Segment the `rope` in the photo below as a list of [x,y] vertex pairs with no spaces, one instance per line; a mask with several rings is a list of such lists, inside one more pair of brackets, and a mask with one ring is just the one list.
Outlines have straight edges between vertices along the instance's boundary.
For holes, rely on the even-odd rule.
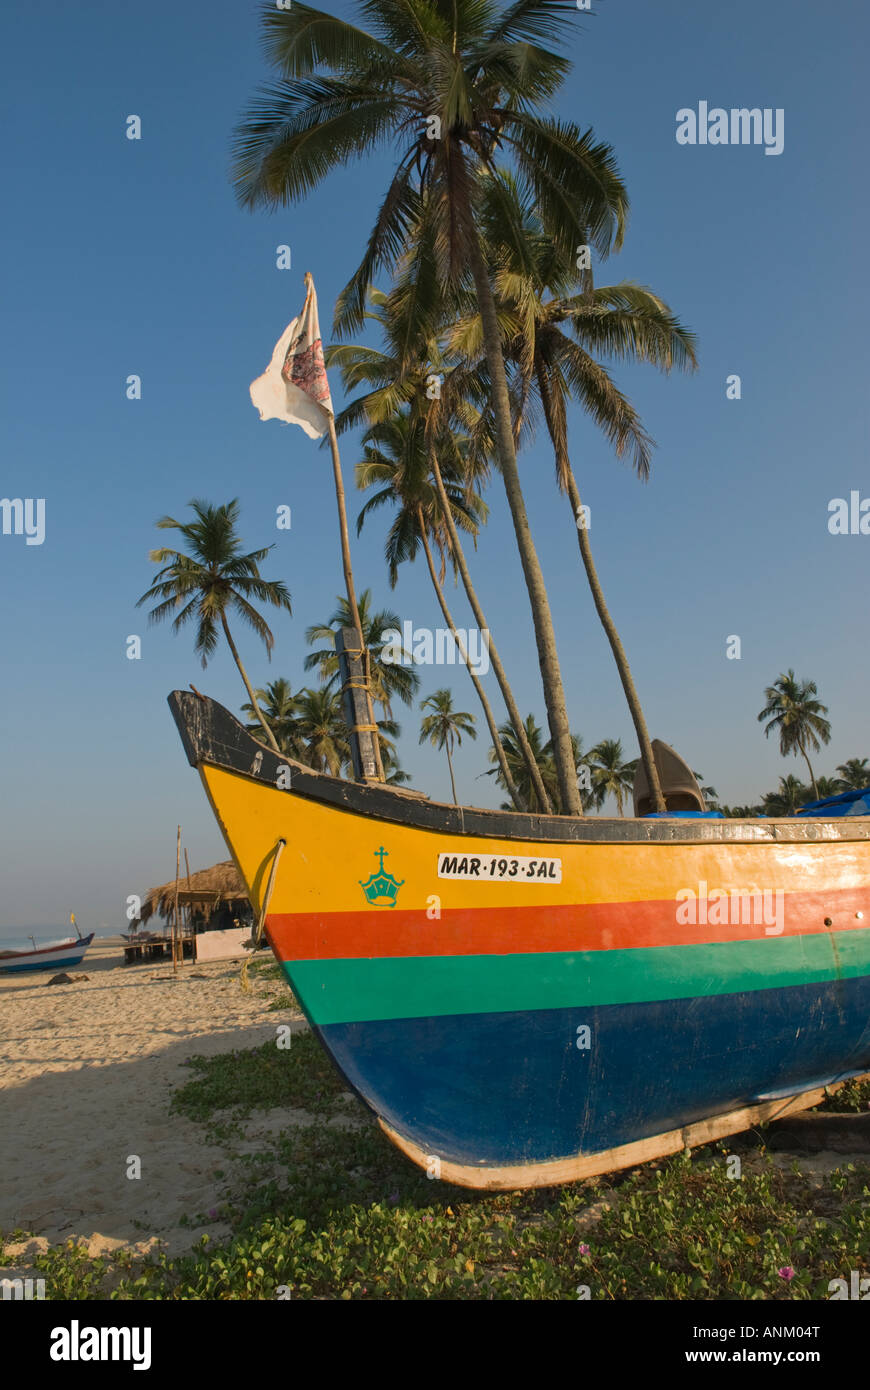
[[[273,859],[265,892],[262,900],[260,913],[256,927],[252,931],[250,941],[244,944],[252,951],[258,949],[262,940],[268,906],[271,896],[279,860],[286,844],[285,840],[281,837],[276,843]],[[251,957],[247,956],[243,964],[240,976],[240,981],[243,992],[251,993],[251,987],[248,978],[248,969]]]

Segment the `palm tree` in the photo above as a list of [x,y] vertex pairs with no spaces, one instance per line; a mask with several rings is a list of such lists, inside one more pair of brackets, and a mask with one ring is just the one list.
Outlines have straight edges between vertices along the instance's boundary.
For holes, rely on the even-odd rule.
[[[570,501],[572,520],[593,601],[617,666],[657,811],[666,810],[643,711],[621,638],[607,606],[594,560],[579,491],[568,453],[567,400],[573,395],[603,431],[620,458],[629,449],[637,474],[643,481],[649,476],[652,442],[630,401],[620,392],[599,359],[601,355],[653,364],[668,373],[674,366],[687,370],[697,366],[694,335],[681,325],[664,302],[649,289],[629,281],[593,290],[590,270],[580,273],[572,256],[567,258],[546,232],[528,189],[502,170],[487,181],[482,207],[483,230],[489,261],[495,265],[494,288],[504,340],[504,353],[514,375],[514,431],[516,442],[528,428],[530,409],[537,402],[553,447],[558,487]],[[449,340],[466,357],[481,357],[482,322],[476,305],[458,319]],[[580,278],[585,281],[582,293],[573,293]]]
[[437,749],[445,748],[447,755],[454,804],[458,804],[452,760],[452,748],[461,744],[463,733],[476,740],[477,735],[474,726],[474,717],[470,714],[453,710],[451,690],[444,688],[436,691],[421,702],[420,709],[431,710],[421,721],[420,744],[428,740]]
[[283,80],[259,98],[236,134],[234,179],[241,203],[250,207],[288,205],[306,196],[335,168],[388,142],[399,147],[399,162],[360,265],[340,297],[336,319],[342,330],[361,326],[367,288],[379,267],[395,262],[413,218],[424,207],[434,229],[439,274],[445,284],[458,283],[470,271],[480,307],[491,388],[497,451],[530,601],[549,721],[564,805],[570,814],[580,815],[566,706],[546,588],[529,524],[517,466],[508,387],[495,301],[478,229],[480,175],[506,150],[531,186],[546,229],[565,253],[586,239],[604,255],[621,242],[628,201],[611,150],[572,123],[541,115],[535,108],[551,101],[571,67],[567,58],[550,46],[573,41],[572,14],[547,0],[517,0],[502,12],[486,0],[470,6],[450,0],[416,0],[410,7],[391,0],[366,0],[364,10],[373,34],[297,2],[289,11],[263,11],[266,49]]
[[[526,747],[530,748],[538,775],[534,780],[529,769],[528,758],[517,737],[512,723],[503,723],[499,729],[500,739],[511,774],[525,805],[530,812],[538,813],[551,811],[554,804],[558,806],[558,780],[553,762],[551,743],[544,743],[543,733],[533,715],[529,714],[523,722],[523,729]],[[507,788],[501,769],[496,767],[489,770],[488,775],[494,776],[498,785]],[[539,782],[546,788],[547,803],[545,807],[536,788]],[[495,761],[494,749],[489,751],[490,761]]]
[[[458,569],[480,632],[489,632],[488,656],[543,810],[552,809],[537,766],[526,739],[524,727],[495,642],[472,582],[457,528],[462,516],[455,485],[448,496],[438,456],[443,449],[448,476],[465,479],[467,497],[477,499],[473,490],[478,478],[486,476],[492,437],[481,437],[479,410],[454,387],[452,394],[460,410],[455,420],[431,401],[424,413],[420,405],[430,371],[444,366],[435,327],[442,312],[443,289],[433,274],[434,258],[430,230],[424,224],[418,231],[403,262],[402,271],[389,296],[371,287],[368,296],[373,308],[365,315],[380,324],[386,349],[378,351],[366,345],[340,344],[327,348],[327,363],[339,365],[346,390],[364,385],[370,388],[342,411],[335,424],[339,432],[364,419],[389,426],[406,404],[414,409],[416,420],[424,421],[429,466],[441,506],[440,522],[447,534],[451,558]],[[482,397],[478,374],[468,374],[465,389]],[[517,805],[509,769],[502,767],[506,788]],[[487,720],[498,753],[497,729]],[[476,434],[473,442],[464,431],[469,428]],[[443,539],[438,535],[443,564]],[[475,529],[462,526],[475,537]],[[483,504],[475,501],[479,515]]]
[[718,809],[716,804],[718,799],[718,793],[714,787],[703,785],[704,779],[704,775],[696,771],[692,771],[701,793],[711,810],[712,809]]
[[[297,716],[299,705],[299,696],[293,694],[290,681],[282,677],[271,682],[264,688],[255,690],[258,705],[275,737],[281,752],[293,757],[298,756]],[[245,724],[249,733],[256,734],[260,727],[253,704],[247,703],[242,705],[242,712],[254,721]]]
[[778,791],[765,794],[762,798],[762,812],[767,816],[776,817],[793,816],[808,799],[808,790],[795,775],[789,774],[786,778],[781,776]]
[[[507,761],[528,809],[533,812],[562,814],[559,785],[551,740],[543,743],[543,734],[534,717],[530,713],[523,722],[524,746],[532,748],[538,777],[532,779],[529,773],[527,757],[515,736],[512,724],[508,723],[501,726],[500,733]],[[581,772],[589,767],[589,755],[583,752],[583,740],[578,734],[571,734],[573,763],[578,783]],[[594,791],[578,785],[584,815],[599,803]],[[500,768],[491,768],[486,775],[494,776],[500,787],[506,785]],[[544,805],[539,799],[537,788],[542,781],[548,795]],[[496,760],[491,750],[490,761]],[[508,810],[510,806],[502,805],[501,809]]]
[[[369,655],[371,693],[374,701],[381,705],[387,718],[391,713],[391,700],[397,695],[405,704],[411,704],[419,685],[420,677],[411,664],[407,666],[381,659],[384,648],[390,645],[384,637],[384,633],[401,629],[401,622],[397,614],[388,610],[371,611],[372,601],[371,591],[367,588],[359,595],[358,604],[363,641]],[[347,598],[338,596],[336,608],[326,623],[312,625],[306,631],[306,640],[310,645],[323,641],[325,646],[309,654],[304,661],[304,670],[317,669],[320,678],[330,690],[340,679],[339,659],[335,649],[335,633],[343,626],[354,626]],[[412,655],[406,653],[410,664]]]
[[731,818],[735,819],[746,818],[757,818],[761,813],[761,808],[758,806],[742,806],[728,807],[722,806],[721,809],[725,818]]
[[797,681],[792,668],[785,674],[781,674],[773,684],[765,690],[766,705],[757,717],[759,722],[769,721],[765,727],[766,738],[774,730],[779,731],[781,756],[801,753],[807,764],[814,799],[818,799],[818,788],[808,754],[808,747],[818,752],[822,743],[829,744],[832,726],[825,716],[829,711],[817,698],[818,691],[814,681]]
[[820,776],[816,780],[817,799],[823,799],[839,795],[843,789],[840,784],[840,779],[827,776]]
[[624,817],[624,796],[632,790],[637,761],[625,762],[621,740],[606,739],[601,741],[590,751],[588,758],[593,788],[599,806],[603,805],[606,796],[611,793],[616,800],[619,817]]
[[337,690],[305,688],[297,695],[298,709],[296,733],[302,761],[316,770],[340,777],[343,767],[352,759],[347,727],[343,719],[340,694]]
[[839,791],[862,790],[870,785],[870,769],[867,758],[852,758],[837,767],[836,771],[840,774],[837,785]]
[[137,602],[137,607],[158,597],[162,601],[148,614],[151,625],[176,612],[172,627],[176,633],[192,619],[197,623],[194,650],[200,655],[203,669],[217,648],[219,622],[248,693],[250,704],[272,748],[281,751],[261,710],[231,634],[226,615],[231,610],[238,614],[262,640],[270,657],[275,639],[264,618],[251,603],[251,598],[291,612],[291,597],[283,582],[263,580],[258,567],[273,547],[269,546],[244,555],[236,526],[240,510],[237,498],[219,507],[195,498],[189,503],[196,520],[184,523],[166,515],[157,521],[157,528],[178,530],[189,548],[187,552],[164,547],[150,551],[149,560],[163,566],[153,584]]

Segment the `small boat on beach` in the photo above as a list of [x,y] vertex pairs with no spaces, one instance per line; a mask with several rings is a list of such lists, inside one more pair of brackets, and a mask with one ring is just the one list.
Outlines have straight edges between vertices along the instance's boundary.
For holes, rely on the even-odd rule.
[[617,819],[552,816],[436,804],[416,792],[318,774],[257,742],[226,709],[197,693],[175,691],[168,699],[191,764],[197,770],[265,933],[320,1043],[395,1144],[432,1176],[474,1188],[511,1189],[572,1181],[672,1154],[819,1103],[826,1089],[870,1070],[870,817],[711,819],[703,812]]
[[19,973],[60,969],[79,965],[94,938],[95,932],[83,937],[72,937],[30,949],[17,949],[0,951],[0,973]]

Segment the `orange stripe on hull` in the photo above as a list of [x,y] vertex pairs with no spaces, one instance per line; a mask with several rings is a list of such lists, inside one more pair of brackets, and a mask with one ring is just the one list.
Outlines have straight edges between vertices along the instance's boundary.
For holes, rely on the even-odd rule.
[[[270,941],[281,960],[300,960],[537,953],[660,947],[746,940],[769,934],[763,922],[716,925],[676,923],[677,904],[670,900],[639,902],[534,906],[441,909],[441,918],[428,919],[425,910],[365,909],[349,912],[269,913],[267,919]],[[868,907],[866,890],[847,889],[786,894],[782,935],[793,936],[866,928],[868,919],[857,916]]]

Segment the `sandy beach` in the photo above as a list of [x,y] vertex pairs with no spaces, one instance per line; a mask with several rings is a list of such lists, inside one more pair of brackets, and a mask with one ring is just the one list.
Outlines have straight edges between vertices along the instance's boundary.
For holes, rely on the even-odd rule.
[[[174,1088],[191,1076],[183,1064],[194,1054],[210,1055],[259,1045],[275,1036],[276,1022],[305,1026],[298,1015],[267,1013],[270,987],[259,981],[250,995],[241,990],[238,961],[185,964],[175,977],[168,960],[124,966],[121,938],[97,940],[82,964],[67,973],[89,977],[71,984],[48,986],[49,973],[28,977],[0,976],[0,1035],[3,1039],[0,1075],[0,1231],[29,1230],[38,1238],[37,1248],[74,1238],[86,1242],[92,1256],[126,1246],[144,1252],[159,1243],[172,1254],[190,1247],[205,1228],[217,1239],[225,1232],[213,1221],[201,1225],[195,1218],[217,1206],[229,1174],[219,1148],[205,1142],[204,1127],[168,1110]],[[128,1157],[141,1157],[141,1179],[127,1177]],[[31,1246],[11,1249],[23,1262]],[[178,1227],[184,1216],[193,1224]]]

